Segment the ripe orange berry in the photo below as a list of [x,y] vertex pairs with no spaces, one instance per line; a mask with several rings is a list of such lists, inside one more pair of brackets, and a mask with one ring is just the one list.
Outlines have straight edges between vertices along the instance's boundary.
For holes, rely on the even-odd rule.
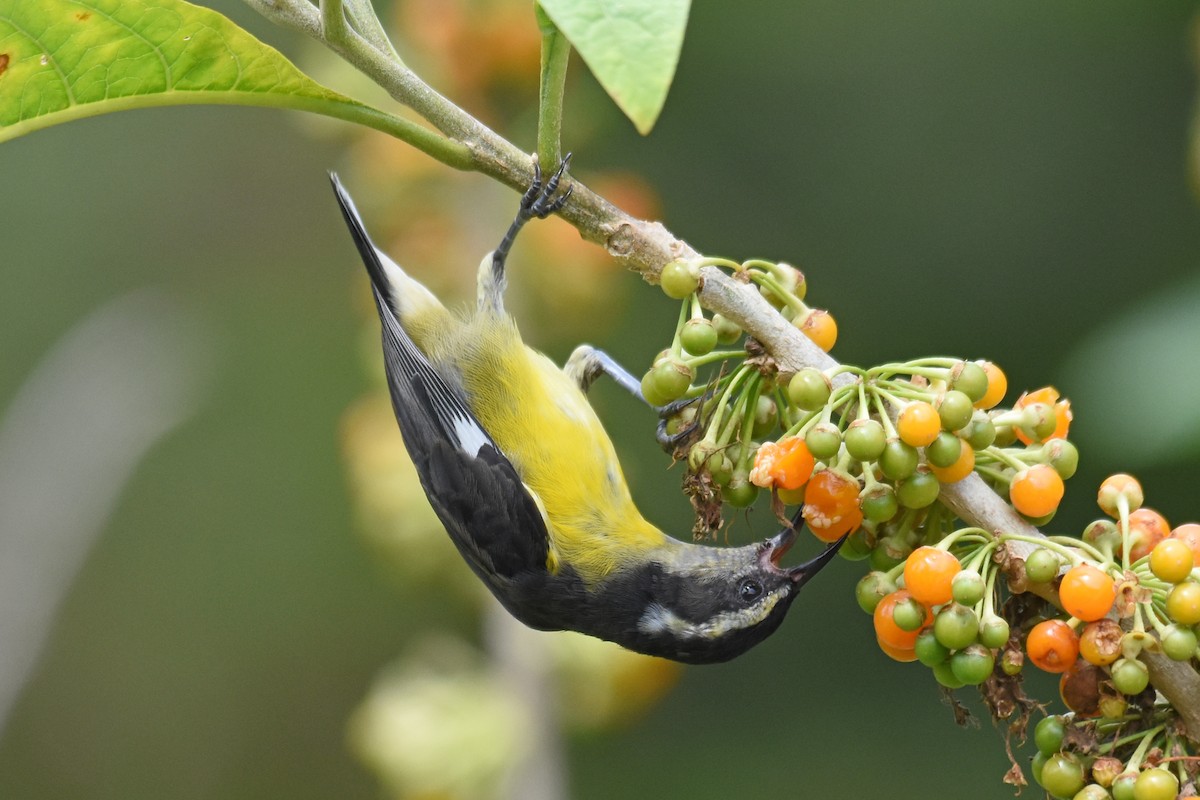
[[1194,563],[1200,565],[1200,524],[1194,523],[1184,523],[1173,529],[1169,535],[1169,538],[1181,540],[1192,550]]
[[807,486],[802,514],[813,534],[822,541],[831,542],[856,529],[864,519],[858,501],[860,487],[856,479],[837,469],[825,469],[813,476]]
[[1074,664],[1079,654],[1079,641],[1074,631],[1063,620],[1053,619],[1040,622],[1029,632],[1026,642],[1026,650],[1032,663],[1046,672],[1063,673]]
[[[1054,387],[1049,386],[1030,392],[1023,393],[1014,404],[1014,410],[1036,403],[1042,403],[1053,407],[1057,423],[1054,432],[1046,439],[1066,438],[1073,417],[1068,400],[1060,400],[1058,391]],[[1018,428],[1014,428],[1014,432],[1019,440],[1028,445],[1033,443],[1033,439]]]
[[1187,543],[1176,538],[1168,538],[1160,541],[1153,549],[1150,554],[1150,568],[1154,575],[1162,580],[1173,584],[1182,582],[1190,575],[1194,565],[1194,557],[1191,549]]
[[913,596],[906,590],[899,590],[884,597],[877,606],[873,614],[874,629],[881,644],[885,644],[900,650],[912,650],[920,631],[932,624],[933,618],[927,607],[925,623],[916,630],[907,631],[899,627],[895,622],[893,614],[897,604]]
[[1080,656],[1089,663],[1099,666],[1106,666],[1116,661],[1121,655],[1121,643],[1124,632],[1115,620],[1103,618],[1086,624],[1080,637],[1079,646]]
[[904,663],[915,661],[917,658],[914,648],[899,648],[889,644],[877,638],[877,643],[881,650],[893,660]]
[[754,465],[749,474],[750,482],[763,488],[776,488],[788,490],[795,490],[805,485],[811,477],[815,464],[815,459],[811,454],[803,437],[791,436],[776,442],[765,442],[756,453]]
[[1144,501],[1144,496],[1141,484],[1132,476],[1121,472],[1108,477],[1101,483],[1098,493],[1097,502],[1103,512],[1116,519],[1119,515],[1118,497],[1125,496],[1130,511],[1138,509]]
[[800,331],[822,350],[826,352],[830,351],[836,342],[838,330],[835,319],[828,311],[820,309],[813,309],[798,327]]
[[913,551],[905,561],[904,571],[905,587],[917,601],[928,606],[935,606],[949,602],[952,597],[952,580],[961,570],[961,565],[957,558],[948,552],[931,546],[922,546]]
[[983,397],[973,404],[976,408],[986,410],[995,407],[1003,398],[1007,391],[1007,379],[1005,373],[996,365],[989,361],[979,361],[977,362],[984,370],[988,379],[988,388]]
[[929,463],[930,470],[940,483],[953,483],[963,479],[973,472],[975,464],[975,452],[973,448],[964,443],[957,461],[947,467],[941,468]]
[[1087,563],[1074,566],[1063,576],[1058,594],[1064,610],[1078,619],[1089,622],[1103,618],[1111,608],[1116,596],[1115,584],[1112,578],[1103,571],[1092,565]]
[[1042,517],[1054,511],[1061,501],[1065,491],[1063,480],[1053,468],[1044,464],[1038,464],[1018,472],[1013,478],[1009,488],[1010,498],[1014,507],[1021,513],[1032,518]]
[[1145,507],[1141,507],[1129,514],[1128,521],[1130,546],[1129,555],[1131,561],[1135,561],[1150,554],[1156,545],[1168,536],[1170,532],[1170,526],[1164,517],[1155,510]]
[[901,441],[913,447],[923,447],[933,442],[941,431],[941,422],[939,412],[930,404],[923,401],[912,401],[900,413],[897,422],[897,432]]

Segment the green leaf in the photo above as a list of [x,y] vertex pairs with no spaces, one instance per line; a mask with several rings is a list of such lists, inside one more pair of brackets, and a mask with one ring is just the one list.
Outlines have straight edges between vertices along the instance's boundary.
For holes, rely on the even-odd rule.
[[680,55],[691,0],[539,0],[543,9],[576,49],[605,90],[642,134],[649,133],[662,110]]
[[188,104],[233,104],[301,109],[364,124],[395,134],[413,123],[384,113],[325,88],[303,74],[282,55],[214,11],[177,0],[0,0],[0,142],[59,123],[118,110]]

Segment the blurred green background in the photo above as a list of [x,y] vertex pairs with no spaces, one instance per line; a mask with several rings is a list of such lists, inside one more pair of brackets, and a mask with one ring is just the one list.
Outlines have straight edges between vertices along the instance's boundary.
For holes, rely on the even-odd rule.
[[[0,410],[61,335],[101,303],[145,285],[160,287],[198,320],[211,342],[212,377],[193,417],[153,449],[128,484],[63,602],[44,650],[0,737],[0,798],[371,798],[380,790],[346,749],[346,720],[377,672],[409,642],[417,615],[439,619],[439,594],[401,594],[383,576],[354,531],[338,443],[339,416],[365,386],[355,302],[359,269],[326,185],[325,170],[343,165],[341,147],[295,115],[248,109],[195,108],[112,115],[43,132],[0,146],[5,195],[0,280]],[[1093,516],[1092,489],[1105,473],[1135,465],[1151,504],[1175,523],[1200,517],[1194,485],[1200,467],[1195,396],[1155,394],[1138,368],[1141,354],[1194,376],[1200,356],[1200,332],[1182,326],[1153,341],[1154,352],[1097,360],[1089,341],[1154,323],[1163,298],[1199,299],[1200,225],[1188,184],[1187,149],[1197,84],[1191,58],[1196,2],[811,2],[695,5],[673,95],[655,133],[643,140],[612,108],[591,114],[590,148],[576,154],[576,169],[629,169],[658,191],[666,225],[705,253],[786,260],[806,270],[812,300],[836,314],[842,331],[834,356],[859,365],[934,353],[992,358],[1006,368],[1013,389],[1055,383],[1073,402],[1083,464],[1054,527],[1072,533]],[[927,671],[883,657],[851,592],[863,568],[839,560],[810,588],[779,634],[731,665],[690,669],[666,700],[628,728],[570,741],[571,786],[575,797],[860,796],[887,786],[890,797],[1013,796],[998,780],[1008,766],[997,730],[958,730]],[[690,512],[650,435],[651,419],[609,386],[595,400],[611,426],[645,513],[668,530],[686,531]],[[598,319],[593,340],[639,371],[666,342],[676,306],[629,274],[617,325]],[[300,43],[234,2],[210,3],[291,55]],[[1121,448],[1145,430],[1166,431],[1176,446],[1127,460]],[[591,80],[578,80],[570,103],[604,104]],[[1113,397],[1142,414],[1089,416]],[[535,342],[560,359],[576,342]],[[1031,677],[1032,689],[1049,699],[1055,682]]]

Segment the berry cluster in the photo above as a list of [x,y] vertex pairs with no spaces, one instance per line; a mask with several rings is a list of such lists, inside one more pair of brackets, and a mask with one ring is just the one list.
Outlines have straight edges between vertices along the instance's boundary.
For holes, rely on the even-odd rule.
[[[1198,763],[1176,726],[1175,712],[1150,689],[1146,653],[1188,663],[1198,656],[1196,627],[1200,621],[1200,524],[1188,523],[1171,530],[1160,513],[1144,507],[1141,486],[1129,475],[1114,475],[1102,483],[1097,500],[1109,517],[1088,524],[1081,539],[989,533],[977,528],[960,528],[933,546],[921,546],[892,570],[870,572],[857,586],[857,600],[872,617],[879,647],[894,660],[919,662],[931,668],[936,681],[949,689],[983,684],[984,697],[1013,690],[1003,682],[1019,676],[1026,660],[1045,672],[1060,674],[1060,695],[1070,714],[1044,719],[1034,733],[1039,752],[1031,767],[1035,779],[1053,796],[1082,800],[1175,798],[1180,786],[1194,784]],[[1010,559],[1010,544],[1030,547],[1021,566]],[[999,575],[1006,576],[1008,600],[1001,606]]]
[[[640,384],[646,400],[665,409],[662,438],[689,467],[684,486],[697,509],[696,535],[706,536],[722,524],[721,506],[748,507],[763,489],[769,490],[778,515],[789,505],[802,505],[807,526],[825,542],[852,533],[842,552],[851,558],[870,558],[877,569],[894,567],[925,540],[936,541],[949,531],[955,516],[937,502],[941,486],[978,473],[1028,519],[1041,523],[1053,516],[1077,464],[1077,451],[1066,438],[1072,416],[1070,406],[1051,386],[1024,394],[1008,409],[998,407],[1007,391],[1007,378],[996,364],[945,358],[929,358],[865,369],[843,365],[824,371],[811,367],[786,375],[752,338],[736,349],[718,350],[717,345],[738,345],[743,332],[719,314],[707,319],[696,297],[700,266],[732,267],[736,277],[754,285],[780,312],[821,348],[828,351],[836,338],[836,325],[828,312],[805,305],[806,279],[795,267],[761,261],[733,262],[712,258],[670,262],[663,270],[660,283],[667,294],[683,301],[673,344],[657,357]],[[701,370],[718,365],[718,374],[700,380]]]

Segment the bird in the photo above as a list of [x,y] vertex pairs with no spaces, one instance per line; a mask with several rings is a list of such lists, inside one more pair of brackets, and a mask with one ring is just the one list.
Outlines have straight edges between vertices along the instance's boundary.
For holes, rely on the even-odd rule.
[[475,307],[462,313],[450,310],[373,243],[355,204],[333,171],[330,177],[340,209],[368,274],[380,322],[386,377],[399,430],[428,500],[466,563],[508,612],[529,627],[541,630],[572,630],[617,643],[629,650],[691,664],[722,663],[742,654],[776,631],[802,587],[834,557],[841,542],[835,542],[810,561],[787,568],[779,563],[796,539],[799,516],[774,536],[753,544],[734,547],[712,546],[673,538],[646,520],[634,503],[610,438],[583,392],[599,373],[608,373],[640,397],[638,382],[601,351],[582,345],[562,368],[524,343],[504,305],[505,263],[516,236],[526,222],[558,212],[571,197],[571,186],[558,193],[570,156],[546,181],[534,157],[533,180],[521,199],[518,214],[499,245],[480,263]]

